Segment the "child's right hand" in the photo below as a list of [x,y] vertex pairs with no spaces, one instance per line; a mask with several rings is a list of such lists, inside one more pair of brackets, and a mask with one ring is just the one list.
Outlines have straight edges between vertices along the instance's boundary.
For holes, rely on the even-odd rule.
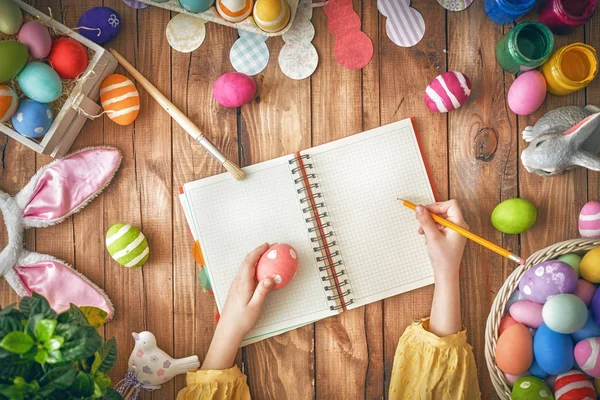
[[416,216],[420,223],[419,234],[425,235],[427,245],[430,258],[434,269],[436,273],[453,272],[458,273],[459,268],[466,243],[466,238],[457,233],[438,224],[432,218],[430,213],[436,214],[448,220],[461,227],[468,229],[468,226],[464,220],[462,212],[456,200],[451,200],[444,202],[436,203],[424,206],[417,206],[416,210]]

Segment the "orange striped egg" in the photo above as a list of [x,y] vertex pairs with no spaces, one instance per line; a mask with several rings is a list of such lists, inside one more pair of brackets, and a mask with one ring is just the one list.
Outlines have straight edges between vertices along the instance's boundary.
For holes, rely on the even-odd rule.
[[253,6],[253,0],[216,0],[216,8],[220,16],[224,19],[230,22],[239,22],[247,18],[251,14]]
[[286,1],[287,0],[257,0],[254,6],[253,17],[257,26],[267,32],[276,32],[282,30],[288,23],[290,19],[290,8]]
[[139,114],[140,102],[139,93],[131,80],[124,76],[119,74],[112,74],[105,79],[101,84],[100,95],[101,104],[109,118],[119,125],[128,125],[133,123]]
[[4,122],[11,118],[17,109],[18,103],[18,99],[17,95],[12,88],[5,85],[0,85],[0,122]]

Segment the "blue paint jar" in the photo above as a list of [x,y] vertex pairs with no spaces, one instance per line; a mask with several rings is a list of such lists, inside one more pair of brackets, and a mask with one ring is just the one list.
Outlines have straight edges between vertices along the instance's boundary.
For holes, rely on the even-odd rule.
[[484,3],[485,10],[490,19],[500,24],[510,24],[514,23],[530,11],[534,6],[537,0],[485,0]]

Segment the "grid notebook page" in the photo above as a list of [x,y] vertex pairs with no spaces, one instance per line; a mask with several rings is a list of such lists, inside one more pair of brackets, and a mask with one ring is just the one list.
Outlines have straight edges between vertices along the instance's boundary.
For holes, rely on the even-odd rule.
[[245,255],[262,243],[288,243],[297,250],[299,258],[298,272],[289,285],[282,289],[271,293],[256,327],[247,337],[244,344],[271,336],[293,328],[334,314],[329,308],[320,278],[306,225],[288,163],[289,156],[245,168],[247,176],[243,181],[235,181],[227,173],[187,184],[184,188],[189,216],[202,249],[218,308],[222,309],[230,286]]
[[408,291],[433,283],[433,271],[424,241],[417,233],[419,225],[412,212],[401,205],[397,198],[405,198],[419,204],[427,204],[435,201],[410,119],[399,122],[308,150],[321,184],[321,189],[331,220],[343,261],[343,266],[348,276],[355,300],[352,308]]

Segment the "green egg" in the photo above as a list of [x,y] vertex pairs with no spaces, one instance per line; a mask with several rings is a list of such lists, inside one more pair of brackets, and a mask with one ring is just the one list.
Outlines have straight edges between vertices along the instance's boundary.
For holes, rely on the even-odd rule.
[[14,3],[10,0],[0,0],[0,32],[5,33],[3,34],[13,35],[17,34],[22,24],[23,19],[21,9]]
[[515,383],[512,390],[511,397],[512,400],[554,400],[552,393],[546,382],[536,377],[531,376],[527,376],[518,379]]
[[556,260],[562,261],[568,264],[574,269],[576,273],[578,278],[581,277],[580,272],[580,265],[582,258],[582,257],[576,254],[572,253],[568,254],[566,254],[561,256]]
[[27,62],[28,52],[27,47],[20,43],[15,41],[0,41],[0,83],[5,82],[17,76]]
[[147,240],[140,230],[128,224],[119,223],[112,226],[108,231],[106,235],[106,246],[109,253],[115,261],[128,268],[139,268],[148,260],[149,254],[149,248]]
[[524,232],[529,229],[535,224],[537,217],[537,209],[532,203],[527,200],[519,198],[512,198],[504,201],[497,205],[493,211],[491,217],[491,221],[494,227],[501,232],[509,234],[518,234]]

